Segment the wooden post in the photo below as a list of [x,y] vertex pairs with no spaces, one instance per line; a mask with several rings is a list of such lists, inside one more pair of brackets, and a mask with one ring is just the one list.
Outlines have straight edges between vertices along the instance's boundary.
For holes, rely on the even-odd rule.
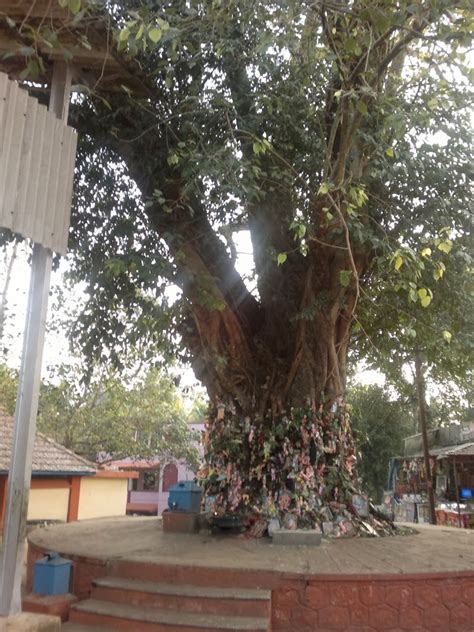
[[423,376],[421,355],[418,349],[415,354],[416,386],[417,390],[420,424],[422,439],[427,487],[430,518],[431,524],[436,525],[436,515],[434,498],[433,481],[432,477],[427,433],[426,416],[425,389]]
[[[0,615],[15,614],[21,610],[21,579],[25,553],[26,526],[29,494],[31,479],[32,459],[38,404],[45,331],[52,262],[52,251],[35,242],[33,249],[30,284],[16,407],[11,461],[9,470],[7,508],[3,538],[3,554],[1,562],[0,587]],[[49,109],[59,118],[67,122],[71,81],[70,71],[65,64],[55,64],[51,89]]]
[[71,479],[71,483],[69,493],[68,511],[67,522],[78,521],[79,504],[80,496],[81,476],[73,476]]

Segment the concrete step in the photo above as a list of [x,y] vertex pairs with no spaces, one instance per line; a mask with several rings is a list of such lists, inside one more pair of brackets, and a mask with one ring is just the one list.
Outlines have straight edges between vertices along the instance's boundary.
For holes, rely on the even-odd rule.
[[203,614],[182,612],[160,611],[122,603],[108,602],[91,599],[73,605],[70,611],[70,622],[75,623],[89,624],[99,627],[103,625],[118,631],[135,632],[260,632],[269,630],[269,618],[263,617],[234,617],[211,614]]
[[220,588],[180,584],[167,584],[120,577],[109,576],[95,580],[93,584],[92,599],[103,601],[109,601],[178,612],[204,613],[233,616],[270,617],[271,591],[259,589],[229,588]]
[[61,629],[60,627],[61,632],[117,632],[116,628],[100,626],[96,626],[78,623],[68,622],[62,624]]
[[201,586],[237,588],[255,588],[270,589],[278,583],[278,579],[273,571],[260,571],[256,573],[250,568],[224,568],[220,566],[203,566],[196,564],[176,564],[152,563],[143,561],[123,559],[119,560],[110,560],[107,565],[108,576],[124,577],[170,584],[181,584]]

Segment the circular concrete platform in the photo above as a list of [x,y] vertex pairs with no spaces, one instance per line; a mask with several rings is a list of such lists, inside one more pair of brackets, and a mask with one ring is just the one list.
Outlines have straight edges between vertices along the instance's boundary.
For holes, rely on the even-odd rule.
[[78,522],[35,530],[29,537],[28,570],[30,581],[34,562],[48,550],[55,550],[74,561],[73,591],[81,600],[90,597],[96,579],[106,577],[149,583],[158,582],[168,585],[271,590],[270,629],[275,632],[474,632],[474,532],[452,528],[417,525],[418,535],[377,538],[327,539],[318,547],[273,545],[269,539],[251,540],[236,536],[220,537],[162,533],[160,519],[129,517]]
[[301,574],[345,574],[403,574],[474,571],[474,531],[427,525],[416,525],[417,535],[376,538],[325,539],[320,547],[273,546],[268,538],[250,539],[234,536],[187,535],[163,533],[160,518],[124,517],[110,519],[90,520],[46,527],[33,531],[29,537],[30,544],[42,549],[52,549],[64,554],[84,556],[104,560],[125,559],[152,563],[179,564],[265,570]]

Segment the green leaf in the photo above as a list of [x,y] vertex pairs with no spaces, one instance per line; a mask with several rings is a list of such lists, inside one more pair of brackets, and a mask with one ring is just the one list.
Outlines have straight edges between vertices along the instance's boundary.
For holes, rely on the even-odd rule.
[[144,24],[142,23],[139,28],[135,36],[135,40],[138,40],[142,38],[144,31]]
[[451,251],[453,245],[451,240],[447,240],[439,243],[437,247],[441,251],[447,254]]
[[121,30],[118,38],[119,42],[123,42],[127,41],[130,35],[130,30],[126,27]]
[[395,156],[395,152],[394,152],[393,148],[389,147],[390,148],[387,148],[385,153],[386,153],[387,156],[393,158]]
[[277,257],[277,262],[278,266],[284,264],[287,259],[287,254],[285,253],[279,253]]
[[157,27],[152,27],[148,32],[148,36],[152,42],[156,44],[157,43],[159,42],[162,36],[162,29]]
[[170,27],[169,23],[165,20],[161,18],[159,18],[158,17],[157,22],[162,31],[166,31],[170,29]]
[[58,3],[61,8],[66,8],[68,5],[68,0],[58,0]]
[[341,286],[346,287],[348,287],[350,283],[350,280],[352,273],[350,270],[341,270],[339,276]]
[[444,340],[448,343],[450,343],[452,338],[452,334],[449,331],[445,330],[443,332],[443,336]]
[[68,0],[68,7],[71,13],[75,15],[76,14],[80,11],[81,7],[81,0]]
[[358,111],[363,115],[367,115],[368,111],[367,105],[364,101],[360,100],[359,99],[356,106]]
[[323,182],[320,186],[318,191],[318,195],[324,195],[328,193],[329,189],[329,185],[327,182]]
[[264,140],[258,140],[253,143],[253,151],[256,155],[263,154],[267,151],[267,149],[271,148],[271,145],[267,139],[262,139]]
[[403,258],[399,255],[395,258],[394,262],[394,266],[396,271],[397,271],[400,269],[404,262]]
[[179,162],[179,156],[175,153],[171,153],[173,154],[170,154],[167,160],[168,164],[171,165],[177,165]]
[[419,298],[422,299],[428,295],[428,292],[426,288],[420,288],[417,293],[418,293]]
[[427,247],[428,248],[424,248],[421,252],[421,256],[424,257],[430,257],[432,253],[432,252],[431,248]]
[[420,288],[417,293],[419,298],[420,298],[420,302],[423,307],[428,307],[432,300],[432,297],[429,292],[426,288]]
[[297,233],[300,239],[304,238],[304,237],[306,233],[306,226],[303,224],[299,224],[297,227]]
[[410,289],[409,292],[409,298],[412,302],[416,303],[418,299],[416,291],[414,289]]

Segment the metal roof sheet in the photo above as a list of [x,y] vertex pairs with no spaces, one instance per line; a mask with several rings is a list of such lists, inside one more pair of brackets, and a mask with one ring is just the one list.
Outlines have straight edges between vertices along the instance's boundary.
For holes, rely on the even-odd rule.
[[470,442],[464,444],[453,446],[446,448],[444,448],[442,452],[438,455],[438,458],[442,458],[444,456],[474,456],[474,442]]
[[[469,442],[467,443],[447,446],[429,447],[429,452],[430,456],[435,457],[439,459],[448,457],[449,456],[474,456],[474,442]],[[423,451],[418,451],[416,453],[404,456],[393,457],[399,460],[410,460],[414,458],[422,458],[424,455]]]

